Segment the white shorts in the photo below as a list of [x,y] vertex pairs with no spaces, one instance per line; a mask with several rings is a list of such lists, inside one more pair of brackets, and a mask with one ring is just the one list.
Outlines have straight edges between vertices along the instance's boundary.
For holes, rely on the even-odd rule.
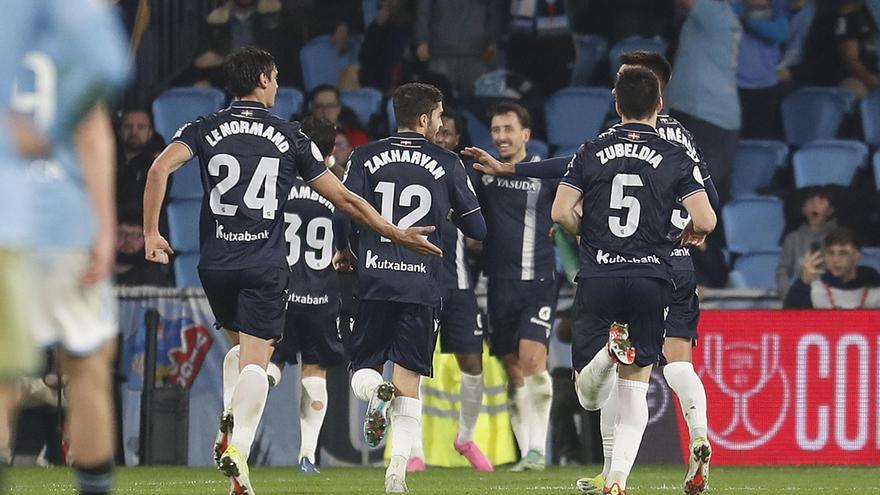
[[30,329],[30,317],[33,312],[28,305],[33,296],[29,286],[33,279],[28,272],[29,266],[27,255],[21,252],[0,248],[0,344],[0,381],[25,375],[37,373],[41,365],[41,356],[29,335]]
[[45,347],[58,344],[70,355],[79,356],[89,355],[97,351],[109,340],[118,335],[117,306],[110,279],[91,285],[84,285],[79,281],[88,264],[90,254],[85,250],[52,250],[39,250],[33,254],[34,300],[33,334],[38,344]]

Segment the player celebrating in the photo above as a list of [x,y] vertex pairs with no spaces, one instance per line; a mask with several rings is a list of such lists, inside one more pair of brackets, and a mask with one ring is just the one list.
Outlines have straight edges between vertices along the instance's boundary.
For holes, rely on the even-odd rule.
[[[357,271],[361,299],[352,335],[352,389],[358,398],[369,402],[364,427],[365,439],[370,446],[377,446],[384,437],[388,420],[386,416],[389,405],[394,428],[390,462],[386,472],[385,487],[387,493],[405,493],[406,468],[413,444],[421,434],[421,402],[419,398],[420,375],[431,376],[438,310],[440,306],[442,261],[401,250],[380,235],[361,231],[358,244]],[[393,94],[393,104],[399,130],[390,137],[358,148],[352,153],[345,185],[379,207],[384,217],[400,226],[443,223],[451,209],[453,222],[468,237],[480,240],[485,236],[485,222],[465,168],[457,156],[432,143],[441,125],[442,93],[431,85],[413,83],[400,86]],[[346,234],[340,237],[339,265],[351,263]],[[392,383],[385,382],[379,370],[388,360],[394,363]],[[442,241],[444,231],[429,234],[429,239]]]
[[353,218],[389,239],[425,254],[440,255],[440,250],[421,237],[434,229],[426,227],[404,230],[389,224],[369,205],[343,187],[333,174],[328,174],[318,147],[301,131],[300,125],[273,116],[268,110],[274,103],[278,85],[275,61],[267,51],[248,47],[232,52],[224,62],[223,70],[227,90],[235,99],[230,107],[183,126],[150,169],[144,199],[145,251],[148,260],[167,264],[173,251],[158,231],[159,214],[169,175],[195,156],[199,158],[205,190],[200,223],[200,252],[199,275],[218,326],[237,333],[240,346],[240,374],[230,396],[234,429],[219,462],[222,471],[230,478],[234,494],[253,494],[248,474],[247,458],[264,407],[269,385],[266,370],[274,343],[283,333],[289,272],[284,245],[284,206],[297,173],[314,190]]
[[[687,242],[700,243],[714,228],[716,219],[703,186],[697,158],[684,148],[663,139],[656,131],[657,112],[662,108],[659,81],[649,70],[637,66],[621,70],[615,83],[616,109],[623,123],[582,146],[571,162],[553,206],[553,218],[568,232],[581,235],[581,266],[576,301],[584,326],[574,331],[572,347],[573,368],[577,370],[576,387],[581,403],[588,409],[599,409],[616,387],[619,403],[610,471],[602,493],[625,494],[627,480],[648,419],[647,392],[652,365],[661,361],[665,327],[664,319],[669,300],[671,275],[667,259],[673,243],[668,238],[668,222],[678,197],[693,220],[685,235]],[[575,211],[582,201],[583,218]],[[615,366],[618,377],[615,387]]]

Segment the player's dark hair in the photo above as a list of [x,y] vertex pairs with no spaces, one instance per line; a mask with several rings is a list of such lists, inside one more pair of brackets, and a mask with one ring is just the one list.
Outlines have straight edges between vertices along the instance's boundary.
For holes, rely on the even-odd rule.
[[522,127],[526,129],[531,127],[529,111],[521,105],[512,101],[503,101],[494,105],[489,112],[489,118],[491,123],[491,119],[498,115],[502,115],[510,113],[514,113],[517,117]]
[[620,73],[615,83],[614,92],[617,102],[623,117],[636,120],[648,118],[655,112],[660,99],[659,81],[655,75],[648,69],[640,67],[630,67]]
[[398,87],[394,92],[392,96],[394,110],[398,127],[413,128],[417,126],[420,116],[424,114],[429,115],[437,105],[443,101],[443,95],[441,91],[432,85],[421,83],[408,83]]
[[672,76],[672,67],[668,60],[662,55],[656,52],[644,50],[636,50],[622,53],[620,57],[621,64],[626,65],[640,66],[649,69],[658,79],[662,89],[668,84]]
[[332,153],[335,143],[336,132],[337,132],[335,125],[325,119],[313,116],[308,116],[302,122],[302,130],[316,145],[323,156],[327,156]]
[[857,250],[861,250],[861,245],[855,233],[850,228],[840,227],[834,230],[826,236],[824,245],[826,249],[832,246],[837,245],[843,246],[848,245],[853,245]]
[[465,130],[464,128],[465,124],[462,115],[456,111],[451,109],[445,109],[444,107],[444,111],[441,116],[452,120],[455,127],[456,133],[461,136]]
[[223,72],[226,91],[234,97],[243,97],[250,94],[259,87],[261,74],[271,79],[272,72],[276,66],[274,58],[268,51],[253,47],[243,47],[232,52],[225,59],[223,65]]

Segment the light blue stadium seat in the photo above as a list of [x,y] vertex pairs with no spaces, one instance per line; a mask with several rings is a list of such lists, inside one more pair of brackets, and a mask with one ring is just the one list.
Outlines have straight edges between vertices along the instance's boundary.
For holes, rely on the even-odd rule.
[[275,103],[271,110],[272,113],[279,117],[290,120],[293,115],[299,116],[302,112],[304,97],[303,92],[296,88],[290,87],[280,87],[278,90]]
[[863,130],[866,142],[875,147],[880,147],[880,91],[876,91],[861,100],[860,106]]
[[383,96],[381,92],[374,88],[365,87],[355,90],[341,92],[340,97],[342,104],[350,109],[356,114],[362,125],[366,126],[369,122],[372,116],[380,112]]
[[859,265],[862,266],[868,266],[880,272],[880,247],[862,247],[862,256]]
[[169,225],[169,233],[170,237],[169,241],[175,251],[198,251],[200,246],[199,241],[199,224],[201,201],[193,199],[172,200],[167,207],[167,213]]
[[801,146],[818,139],[834,139],[846,114],[851,111],[854,101],[852,93],[846,89],[833,87],[807,87],[800,89],[785,97],[782,104],[783,125],[786,141],[790,144]]
[[179,252],[176,254],[173,266],[176,285],[179,288],[201,288],[201,284],[197,270],[199,258],[199,251],[194,252]]
[[527,144],[527,150],[528,154],[537,154],[540,158],[545,159],[550,157],[549,150],[549,145],[545,142],[541,140],[537,139],[530,139]]
[[465,120],[470,138],[473,145],[481,148],[491,153],[495,152],[492,141],[490,129],[486,122],[480,119],[468,110],[461,110],[461,115]]
[[604,59],[608,51],[608,40],[601,36],[590,34],[574,34],[573,38],[575,49],[575,57],[572,72],[571,86],[579,86],[584,87],[589,86],[592,79],[595,68],[600,61]]
[[639,50],[643,50],[658,53],[665,56],[667,51],[668,46],[665,40],[659,37],[646,38],[639,36],[631,36],[612,45],[609,51],[610,74],[612,82],[616,80],[616,75],[621,65],[620,56],[625,52]]
[[865,165],[868,155],[868,148],[864,143],[850,140],[819,140],[802,147],[793,155],[793,163],[795,186],[799,188],[821,185],[834,185],[849,186],[852,182],[857,170]]
[[550,144],[558,146],[570,146],[579,145],[588,139],[594,139],[602,129],[606,116],[611,109],[613,100],[610,90],[606,88],[565,88],[560,90],[548,99],[544,106],[548,140]]
[[193,158],[173,174],[169,195],[170,199],[200,199],[203,195],[203,188],[201,182],[201,176],[200,163],[197,158]]
[[733,270],[730,275],[730,286],[734,288],[767,289],[776,289],[775,273],[780,257],[780,250],[773,250],[771,251],[762,251],[745,254],[736,259]]
[[177,87],[165,91],[154,100],[152,108],[156,130],[168,143],[178,129],[186,123],[192,121],[201,116],[207,115],[221,109],[225,101],[225,96],[223,92],[214,88]]
[[344,54],[340,55],[331,42],[329,35],[321,35],[311,40],[301,49],[300,56],[304,87],[307,92],[312,91],[317,85],[328,84],[335,86],[343,69],[349,65],[358,63],[358,53],[360,46],[360,40],[352,40],[352,47]]
[[778,141],[750,140],[743,140],[738,143],[731,181],[731,196],[734,198],[757,194],[757,190],[770,184],[777,169],[785,166],[788,155],[788,148],[786,144]]
[[771,197],[751,197],[731,200],[723,207],[722,214],[724,230],[729,250],[735,253],[747,253],[761,251],[775,250],[779,248],[781,237],[785,224],[783,204],[781,200]]
[[875,181],[875,186],[878,192],[880,189],[880,149],[873,155],[873,169]]

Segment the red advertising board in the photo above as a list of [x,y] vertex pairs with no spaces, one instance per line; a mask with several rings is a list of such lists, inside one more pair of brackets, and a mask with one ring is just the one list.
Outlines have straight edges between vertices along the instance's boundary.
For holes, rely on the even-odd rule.
[[[701,316],[699,345],[694,350],[694,366],[704,382],[708,398],[710,435],[713,446],[713,463],[730,465],[803,464],[880,464],[880,311],[704,311]],[[682,453],[687,451],[686,434],[682,434]],[[687,432],[683,420],[679,419],[680,431]]]

